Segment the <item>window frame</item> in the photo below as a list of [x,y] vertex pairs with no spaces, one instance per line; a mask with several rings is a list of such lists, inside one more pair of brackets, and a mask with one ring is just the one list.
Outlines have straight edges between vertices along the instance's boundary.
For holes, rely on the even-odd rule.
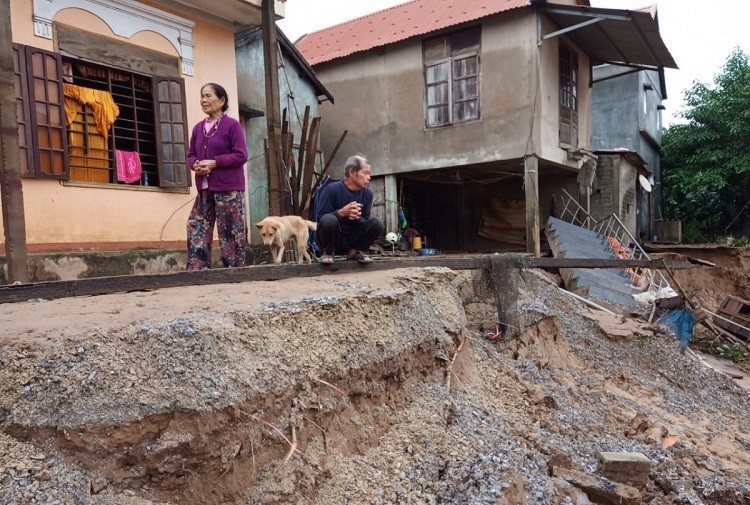
[[[451,71],[452,63],[449,57],[425,64],[425,104],[426,108],[425,115],[425,126],[428,128],[434,128],[442,126],[446,126],[451,124],[452,110],[453,105],[452,96],[452,88]],[[446,87],[446,101],[434,104],[430,104],[430,90],[444,84]],[[437,80],[427,83],[429,69],[438,67],[444,65],[447,67],[447,77],[443,80]],[[430,125],[430,111],[433,109],[444,109],[444,114],[447,119],[443,122],[437,122]]]
[[[88,182],[79,180],[71,181],[70,176],[71,167],[68,142],[69,129],[64,118],[63,73],[63,59],[61,54],[25,45],[13,44],[14,53],[17,57],[20,71],[14,72],[17,80],[16,95],[17,115],[23,115],[24,122],[19,121],[19,141],[22,137],[26,142],[19,147],[27,152],[28,168],[22,175],[27,178],[36,178],[57,179],[77,184],[95,185],[104,188],[128,187],[142,189],[188,189],[193,182],[187,162],[187,151],[189,138],[184,78],[178,77],[166,77],[140,74],[129,69],[122,69],[101,63],[75,58],[65,58],[66,63],[78,61],[82,64],[103,68],[110,72],[120,72],[142,77],[150,83],[150,97],[148,101],[152,107],[152,117],[158,185],[124,184],[117,182],[114,175],[110,178],[110,182]],[[39,137],[45,135],[40,130],[50,126],[40,122],[32,110],[31,104],[36,103],[35,109],[40,103],[50,105],[44,100],[38,100],[34,87],[34,76],[31,54],[42,54],[46,61],[55,61],[55,79],[46,79],[44,88],[49,94],[55,89],[59,95],[62,127],[57,128],[59,134],[55,139],[62,148],[54,150],[63,156],[63,168],[61,173],[47,173],[42,171],[39,152]],[[163,159],[164,148],[160,134],[162,125],[158,117],[159,108],[158,83],[165,80],[172,82],[171,90],[178,90],[177,98],[170,96],[171,108],[180,107],[179,121],[170,121],[173,140],[166,143],[172,147],[179,146],[176,150],[178,154],[184,152],[184,159]],[[115,144],[110,134],[107,147],[111,155],[110,171],[116,173],[115,156]],[[179,138],[174,138],[174,132],[180,133]]]
[[[424,125],[425,129],[433,129],[458,124],[481,120],[481,25],[476,25],[435,37],[424,39],[422,55],[423,59]],[[431,89],[439,85],[447,85],[447,102],[430,103]],[[456,63],[464,60],[475,59],[476,72],[465,75],[458,75]],[[469,97],[459,97],[459,83],[473,80],[476,84],[476,95]],[[429,82],[429,73],[431,69],[442,65],[447,65],[446,79]],[[456,119],[460,115],[457,107],[470,102],[476,102],[476,113],[462,119]],[[467,34],[472,37],[476,37],[476,42],[470,46],[455,48],[459,36]],[[444,121],[432,121],[430,115],[431,111],[439,108],[446,109]],[[437,46],[436,42],[442,42],[443,49],[442,54],[435,56],[428,56],[428,46]],[[470,31],[477,31],[471,35]]]
[[558,50],[559,80],[559,141],[560,147],[566,149],[577,148],[579,141],[579,116],[578,111],[579,87],[579,75],[578,54],[567,44],[560,42]]
[[[62,87],[63,78],[62,73],[62,62],[60,54],[27,45],[23,47],[25,62],[27,83],[21,83],[21,90],[26,93],[25,97],[30,119],[28,125],[30,129],[30,136],[31,144],[26,146],[32,151],[32,162],[27,171],[22,176],[46,179],[67,180],[69,176],[69,163],[67,139],[67,128],[64,118],[64,99]],[[39,113],[32,113],[32,110],[37,111],[40,104],[45,104],[47,112],[56,104],[49,101],[50,95],[56,95],[60,116],[60,126],[41,123]],[[42,160],[42,150],[49,152],[51,163],[53,153],[58,152],[60,156],[62,165],[59,173],[44,170]],[[37,75],[34,70],[34,57],[40,54],[44,62],[42,75]],[[38,97],[35,82],[42,80],[44,84],[45,97]],[[47,146],[40,146],[40,137],[46,136]],[[47,64],[55,64],[55,69],[48,68]],[[53,85],[56,81],[57,87]]]
[[25,51],[24,47],[19,44],[14,43],[12,46],[14,70],[14,85],[16,96],[16,110],[19,140],[19,148],[21,152],[20,160],[22,164],[20,173],[24,176],[28,176],[35,167],[34,162],[32,133],[31,126],[31,110],[29,104],[29,95],[28,90],[23,89],[28,83]]
[[[189,146],[189,136],[188,131],[185,84],[184,79],[164,76],[152,76],[152,97],[154,104],[154,125],[157,147],[157,163],[160,187],[167,188],[186,188],[191,186],[192,182],[191,171],[187,164],[187,158]],[[162,102],[172,105],[169,119],[173,119],[173,115],[177,109],[182,118],[181,122],[162,120],[160,114]],[[162,88],[161,83],[169,81],[169,90],[173,92],[176,86],[181,97],[179,101],[172,100],[173,96],[165,97],[161,95]],[[173,156],[170,160],[166,160],[165,147],[169,146],[173,153],[178,145],[182,145],[182,156]],[[172,141],[164,140],[164,124],[172,125]],[[179,137],[178,133],[174,131],[174,127],[180,123],[182,129],[182,142],[178,142],[175,137]],[[168,163],[174,166],[171,172],[167,169]],[[182,164],[182,171],[178,166]]]

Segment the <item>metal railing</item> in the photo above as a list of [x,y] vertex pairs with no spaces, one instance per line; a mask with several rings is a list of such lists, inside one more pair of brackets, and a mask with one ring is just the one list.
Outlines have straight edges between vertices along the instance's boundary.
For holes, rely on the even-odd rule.
[[[606,237],[607,245],[611,252],[619,257],[634,259],[651,259],[621,221],[617,215],[613,214],[600,221],[593,218],[566,190],[562,189],[564,197],[559,219],[578,225]],[[627,269],[628,274],[634,282],[634,286],[644,291],[658,291],[663,288],[670,287],[669,283],[659,269],[647,269],[639,267]]]

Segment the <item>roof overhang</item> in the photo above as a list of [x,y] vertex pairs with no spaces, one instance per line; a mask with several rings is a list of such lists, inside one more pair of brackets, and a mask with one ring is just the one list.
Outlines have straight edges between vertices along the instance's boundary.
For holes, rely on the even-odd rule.
[[589,55],[592,65],[609,64],[649,70],[661,70],[665,68],[678,68],[659,32],[658,24],[651,12],[597,8],[582,6],[569,6],[546,4],[538,7],[539,11],[551,19],[560,29],[550,33],[542,33],[541,16],[539,20],[538,40],[539,44],[548,39],[565,34]]
[[[262,24],[262,0],[155,0],[156,4],[163,5],[183,14],[193,16],[205,21],[223,26],[232,30],[236,33]],[[274,0],[274,7],[277,21],[285,16],[285,0]]]
[[[315,92],[319,102],[323,102],[325,98],[334,104],[334,97],[320,81],[315,72],[296,47],[277,26],[276,34],[282,52],[282,56],[289,59],[294,62],[301,76],[306,77]],[[235,35],[235,45],[238,47],[262,39],[263,31],[262,27],[257,27],[250,30]],[[281,65],[285,64],[282,60]]]
[[653,175],[653,172],[647,167],[647,163],[639,153],[626,148],[616,148],[614,149],[608,149],[596,150],[595,153],[597,156],[604,155],[618,155],[625,159],[632,165],[635,167],[639,174],[643,174],[647,176]]

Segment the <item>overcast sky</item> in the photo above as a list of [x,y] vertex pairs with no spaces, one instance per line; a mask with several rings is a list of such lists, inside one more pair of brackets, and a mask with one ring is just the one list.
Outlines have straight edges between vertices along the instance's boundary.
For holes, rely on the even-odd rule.
[[[664,118],[666,125],[680,120],[674,117],[683,107],[683,92],[696,80],[709,84],[713,83],[714,76],[720,72],[730,53],[737,47],[750,54],[750,29],[747,24],[750,17],[750,0],[657,0],[660,29],[663,38],[680,69],[666,71],[668,96]],[[403,3],[407,0],[286,0],[286,18],[279,22],[279,26],[293,42],[304,34],[395,5]],[[636,9],[655,3],[648,0],[590,0],[593,7]]]

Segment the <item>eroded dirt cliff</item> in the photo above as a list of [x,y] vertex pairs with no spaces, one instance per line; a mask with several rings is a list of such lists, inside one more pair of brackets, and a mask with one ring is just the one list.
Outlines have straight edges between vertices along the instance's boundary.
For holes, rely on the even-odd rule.
[[[497,328],[496,287],[481,271],[456,272],[441,268],[382,271],[264,283],[169,289],[152,292],[0,305],[4,323],[0,345],[0,503],[142,504],[186,504],[585,503],[619,499],[624,503],[750,503],[750,404],[747,392],[687,354],[680,354],[673,338],[651,334],[644,322],[604,321],[564,294],[547,274],[529,270],[515,272],[510,287],[519,294],[515,304],[500,311],[514,314],[516,337],[487,340],[487,330]],[[639,452],[651,460],[648,482],[604,497],[590,486],[613,486],[595,478],[600,452]]]

